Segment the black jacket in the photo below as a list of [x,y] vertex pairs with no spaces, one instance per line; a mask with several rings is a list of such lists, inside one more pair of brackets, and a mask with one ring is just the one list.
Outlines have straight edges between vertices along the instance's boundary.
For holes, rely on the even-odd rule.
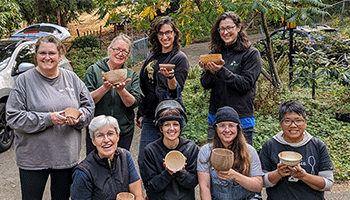
[[123,192],[129,192],[129,173],[126,150],[121,148],[117,148],[116,152],[112,161],[109,163],[108,159],[106,158],[101,159],[98,155],[96,149],[91,152],[75,169],[78,169],[84,172],[93,183],[93,199],[110,200],[115,200],[118,193]]
[[[198,184],[197,169],[197,157],[199,151],[197,145],[193,141],[186,139],[180,137],[179,145],[174,149],[168,149],[163,143],[162,138],[159,139],[147,145],[144,152],[143,167],[140,171],[143,182],[148,196],[150,200],[195,200],[195,194],[194,187]],[[186,163],[187,163],[186,167],[182,172],[178,172],[172,175],[168,173],[163,165],[163,159],[170,150],[178,150],[187,158]]]
[[[177,48],[173,48],[173,50],[167,53],[160,53],[156,54],[153,52],[150,53],[146,59],[141,69],[140,74],[140,83],[141,87],[144,97],[139,107],[137,115],[137,120],[139,117],[146,116],[152,118],[154,118],[155,109],[160,102],[166,98],[168,92],[170,98],[175,99],[180,96],[182,91],[184,87],[185,81],[187,77],[189,68],[189,64],[188,60],[186,56],[183,52],[178,50]],[[166,77],[158,72],[160,68],[159,69],[159,64],[164,64],[162,63],[175,64],[174,74],[178,84],[176,90],[168,90],[168,82]]]
[[233,49],[236,44],[232,44],[223,48],[221,53],[225,62],[224,67],[219,71],[212,75],[207,69],[203,71],[200,81],[204,89],[212,89],[210,100],[209,113],[214,115],[219,108],[225,106],[229,106],[234,108],[238,112],[240,119],[249,117],[253,117],[253,107],[256,89],[256,82],[260,74],[262,65],[259,51],[256,48],[252,47],[245,51],[240,52]]

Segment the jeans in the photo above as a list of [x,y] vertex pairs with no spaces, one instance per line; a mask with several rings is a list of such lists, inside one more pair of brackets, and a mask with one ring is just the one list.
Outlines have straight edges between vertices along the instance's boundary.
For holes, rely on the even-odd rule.
[[[246,139],[248,144],[253,145],[253,137],[254,127],[244,128],[242,126],[243,132],[243,133]],[[207,141],[208,143],[213,141],[213,137],[214,131],[215,131],[212,123],[208,123],[207,134],[208,132],[207,137]]]
[[58,170],[54,169],[32,170],[27,170],[19,169],[21,188],[22,196],[22,200],[42,200],[42,198],[47,180],[50,174],[51,180],[51,200],[69,200],[70,194],[70,187],[73,181],[72,178],[72,174],[73,168],[69,168],[67,169],[60,169]]
[[139,169],[143,169],[140,167],[142,166],[143,158],[143,153],[146,146],[150,143],[160,138],[159,129],[159,128],[155,126],[154,119],[144,116],[142,122],[142,126],[140,142],[139,147],[138,161]]

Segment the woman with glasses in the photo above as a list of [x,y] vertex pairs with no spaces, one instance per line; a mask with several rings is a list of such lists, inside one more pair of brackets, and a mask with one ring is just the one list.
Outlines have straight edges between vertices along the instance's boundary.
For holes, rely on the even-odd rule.
[[[71,176],[73,168],[78,164],[81,145],[81,129],[88,125],[93,116],[95,106],[89,92],[84,84],[74,72],[57,67],[63,54],[65,54],[65,49],[62,43],[58,39],[53,36],[46,36],[38,39],[35,45],[34,62],[37,66],[31,69],[20,75],[19,75],[9,96],[6,109],[7,121],[16,134],[15,143],[16,158],[19,169],[22,197],[22,199],[41,200],[49,175],[51,179],[51,199],[57,199],[68,200],[70,195],[70,186],[72,182]],[[65,116],[64,110],[69,107],[78,109],[81,114],[77,119]]]
[[[87,69],[83,80],[91,94],[96,105],[95,116],[102,115],[102,114],[115,117],[118,120],[121,131],[120,135],[119,146],[129,150],[132,140],[134,132],[134,121],[135,117],[134,110],[139,104],[143,95],[140,86],[140,80],[138,74],[127,67],[125,64],[130,54],[131,46],[131,42],[128,36],[124,34],[121,34],[113,39],[107,50],[108,57],[98,61]],[[105,79],[101,74],[116,69],[127,69],[127,79],[120,84],[114,85]],[[92,144],[90,138],[86,136],[86,153],[88,154],[95,148]]]
[[[181,94],[188,74],[189,64],[187,57],[180,49],[180,44],[179,40],[180,36],[180,32],[173,18],[166,16],[153,20],[149,30],[149,40],[152,45],[151,50],[142,67],[140,72],[141,88],[145,96],[144,96],[138,110],[137,117],[137,124],[141,129],[142,127],[139,151],[139,159],[142,158],[144,149],[147,144],[159,138],[159,130],[154,123],[155,110],[158,104],[164,99],[174,99],[178,101],[182,104]],[[159,66],[159,64],[174,64],[176,68],[169,70]]]
[[233,108],[238,112],[242,128],[245,136],[249,144],[252,144],[253,138],[253,132],[255,124],[253,113],[253,105],[255,96],[256,82],[259,76],[261,69],[261,58],[258,50],[252,46],[244,29],[242,21],[238,15],[232,12],[225,12],[219,16],[211,31],[211,41],[210,43],[211,53],[215,53],[222,54],[222,59],[220,63],[210,62],[206,64],[199,62],[199,64],[204,70],[200,80],[203,88],[207,90],[211,89],[210,103],[209,107],[208,124],[208,135],[207,139],[210,143],[213,138],[213,121],[218,108],[225,106],[229,106]]
[[135,200],[143,200],[142,193],[141,180],[136,170],[130,151],[118,147],[118,143],[120,136],[120,131],[118,122],[114,117],[110,116],[101,115],[94,118],[89,125],[89,133],[93,144],[96,148],[74,169],[73,178],[73,183],[71,186],[71,200],[82,199],[116,199],[117,194],[121,192],[130,192],[135,196]]
[[[244,137],[238,114],[234,109],[228,106],[226,106],[218,109],[214,119],[214,129],[213,142],[205,145],[201,148],[198,155],[197,166],[198,179],[200,188],[201,200],[236,200],[257,199],[261,199],[261,196],[257,193],[261,192],[263,185],[263,173],[257,152],[252,146],[247,143]],[[216,148],[223,148],[230,149],[234,154],[234,162],[232,167],[227,171],[218,171],[213,168],[210,159],[212,150]]]
[[[321,140],[310,135],[305,129],[307,125],[306,113],[304,107],[300,102],[294,100],[290,100],[281,104],[279,108],[279,119],[282,130],[270,139],[264,144],[260,153],[260,159],[262,164],[262,168],[265,173],[264,178],[264,184],[269,200],[277,199],[296,200],[307,199],[311,200],[315,199],[324,199],[324,191],[329,191],[334,183],[333,173],[334,167],[326,146]],[[278,154],[283,151],[292,151],[297,152],[303,156],[300,164],[293,167],[280,163]]]

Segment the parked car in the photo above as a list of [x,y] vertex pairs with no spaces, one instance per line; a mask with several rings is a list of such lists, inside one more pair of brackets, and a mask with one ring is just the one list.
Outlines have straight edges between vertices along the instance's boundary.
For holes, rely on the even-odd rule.
[[65,40],[71,36],[67,28],[58,25],[47,23],[42,23],[38,24],[34,24],[19,30],[12,34],[9,39],[12,40],[30,39],[36,39],[43,36],[53,35],[61,41]]
[[[33,60],[34,50],[36,39],[30,38],[31,39],[13,40],[1,40],[0,43],[0,153],[10,148],[14,138],[14,134],[13,130],[9,127],[6,121],[5,115],[5,111],[7,99],[17,76],[31,68],[35,67]],[[58,66],[69,70],[73,70],[71,62],[63,55]]]

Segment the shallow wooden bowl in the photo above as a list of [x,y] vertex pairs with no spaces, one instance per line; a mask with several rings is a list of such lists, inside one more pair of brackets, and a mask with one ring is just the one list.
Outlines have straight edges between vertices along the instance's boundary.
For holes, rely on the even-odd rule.
[[217,64],[219,64],[222,58],[222,55],[220,54],[204,54],[206,55],[201,55],[200,57],[200,61],[205,64],[207,64],[209,62],[213,62]]
[[169,71],[175,68],[175,65],[173,64],[159,64],[159,67],[165,68]]
[[122,192],[117,194],[117,198],[115,199],[120,200],[134,200],[135,198],[135,196],[131,193],[126,192]]
[[214,168],[215,169],[219,171],[227,171],[232,168],[234,161],[234,154],[231,150],[223,148],[216,148],[212,150],[211,159],[211,163]]
[[78,119],[82,113],[77,109],[73,108],[67,108],[63,111],[65,111],[65,117],[71,117],[75,119]]
[[175,172],[181,170],[183,167],[186,161],[186,157],[179,151],[175,150],[168,152],[166,156],[165,157],[165,161],[166,165],[170,170]]
[[300,163],[302,159],[302,155],[296,152],[290,151],[283,151],[278,154],[278,156],[280,160],[283,164],[291,166],[295,166],[299,164]]
[[112,70],[108,72],[103,73],[104,78],[108,81],[114,85],[117,84],[124,82],[125,78],[126,80],[127,74],[127,69],[115,69],[117,70]]

